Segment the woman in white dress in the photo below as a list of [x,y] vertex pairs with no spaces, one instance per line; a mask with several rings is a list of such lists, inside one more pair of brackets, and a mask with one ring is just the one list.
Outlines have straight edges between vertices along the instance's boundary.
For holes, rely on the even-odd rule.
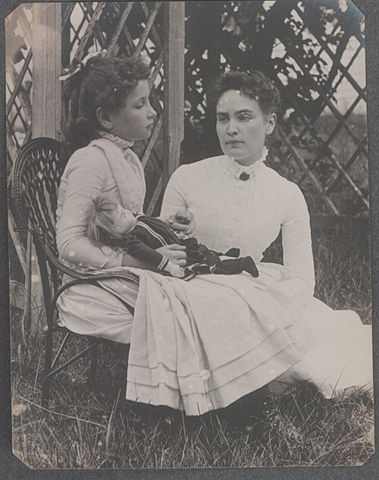
[[[167,219],[178,209],[188,209],[195,218],[194,236],[214,250],[225,251],[232,247],[239,247],[242,255],[251,255],[257,263],[261,276],[256,280],[245,278],[246,295],[253,298],[257,289],[265,289],[267,302],[277,303],[284,319],[288,313],[288,303],[292,305],[294,315],[285,329],[293,340],[293,345],[301,358],[275,379],[275,367],[271,371],[270,387],[278,392],[284,386],[297,380],[309,380],[328,398],[354,387],[371,388],[372,381],[371,327],[362,324],[358,315],[351,311],[335,311],[313,297],[314,273],[309,216],[305,200],[299,188],[265,165],[267,150],[265,146],[266,138],[275,128],[279,94],[275,86],[260,72],[247,73],[231,72],[220,77],[207,97],[216,110],[216,127],[223,155],[179,167],[171,177],[164,196],[161,215]],[[263,253],[277,237],[282,232],[283,252],[283,265],[261,263]]]

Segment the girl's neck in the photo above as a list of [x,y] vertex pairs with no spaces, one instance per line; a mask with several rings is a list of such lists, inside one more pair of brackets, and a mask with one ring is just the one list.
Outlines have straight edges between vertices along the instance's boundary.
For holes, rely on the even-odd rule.
[[124,139],[107,131],[103,130],[100,130],[96,133],[102,138],[104,138],[113,142],[125,149],[132,147],[134,144],[134,142],[129,140]]

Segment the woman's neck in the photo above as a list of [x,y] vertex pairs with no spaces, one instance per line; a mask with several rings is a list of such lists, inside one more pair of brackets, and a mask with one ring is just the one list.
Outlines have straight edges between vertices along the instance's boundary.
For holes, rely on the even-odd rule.
[[265,145],[262,150],[260,152],[243,159],[234,159],[238,164],[244,167],[248,167],[262,160],[263,161],[265,160],[268,154],[268,151]]

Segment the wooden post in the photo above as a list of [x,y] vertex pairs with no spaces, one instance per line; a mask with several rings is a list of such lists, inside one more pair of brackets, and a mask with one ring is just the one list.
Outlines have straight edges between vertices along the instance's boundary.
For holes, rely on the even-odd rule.
[[[61,39],[62,9],[60,3],[34,3],[33,8],[32,39],[33,67],[32,110],[32,138],[43,136],[60,139],[62,106],[61,97],[61,85],[58,77],[62,70],[61,59]],[[39,268],[34,247],[28,250],[29,257],[28,262],[30,270],[29,284],[31,289],[31,296],[27,297],[28,301],[34,300],[35,305],[39,307],[43,305],[42,285],[40,279]],[[26,305],[25,310],[30,309],[31,313],[32,328],[37,327],[36,322],[39,316],[37,311],[30,305]]]
[[61,61],[61,3],[37,3],[33,5],[33,30],[32,39],[33,63],[32,120],[32,132],[33,138],[41,136],[47,136],[58,139],[61,128],[61,87],[58,77],[62,70]]
[[185,2],[176,1],[172,2],[164,2],[164,40],[163,44],[164,62],[165,85],[164,90],[164,121],[163,125],[164,139],[163,188],[166,186],[167,182],[171,175],[178,166],[180,161],[181,145],[184,134],[184,47],[185,25]]

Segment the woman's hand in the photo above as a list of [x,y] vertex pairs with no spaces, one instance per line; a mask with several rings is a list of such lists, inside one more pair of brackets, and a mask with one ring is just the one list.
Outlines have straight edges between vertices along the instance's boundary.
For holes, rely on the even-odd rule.
[[186,264],[187,257],[186,252],[186,248],[184,245],[172,244],[171,245],[167,245],[157,248],[156,250],[166,257],[172,262],[177,265],[183,268]]
[[194,217],[192,213],[184,209],[179,209],[175,214],[170,216],[167,220],[165,220],[174,231],[183,233],[188,236],[192,234],[194,230]]

